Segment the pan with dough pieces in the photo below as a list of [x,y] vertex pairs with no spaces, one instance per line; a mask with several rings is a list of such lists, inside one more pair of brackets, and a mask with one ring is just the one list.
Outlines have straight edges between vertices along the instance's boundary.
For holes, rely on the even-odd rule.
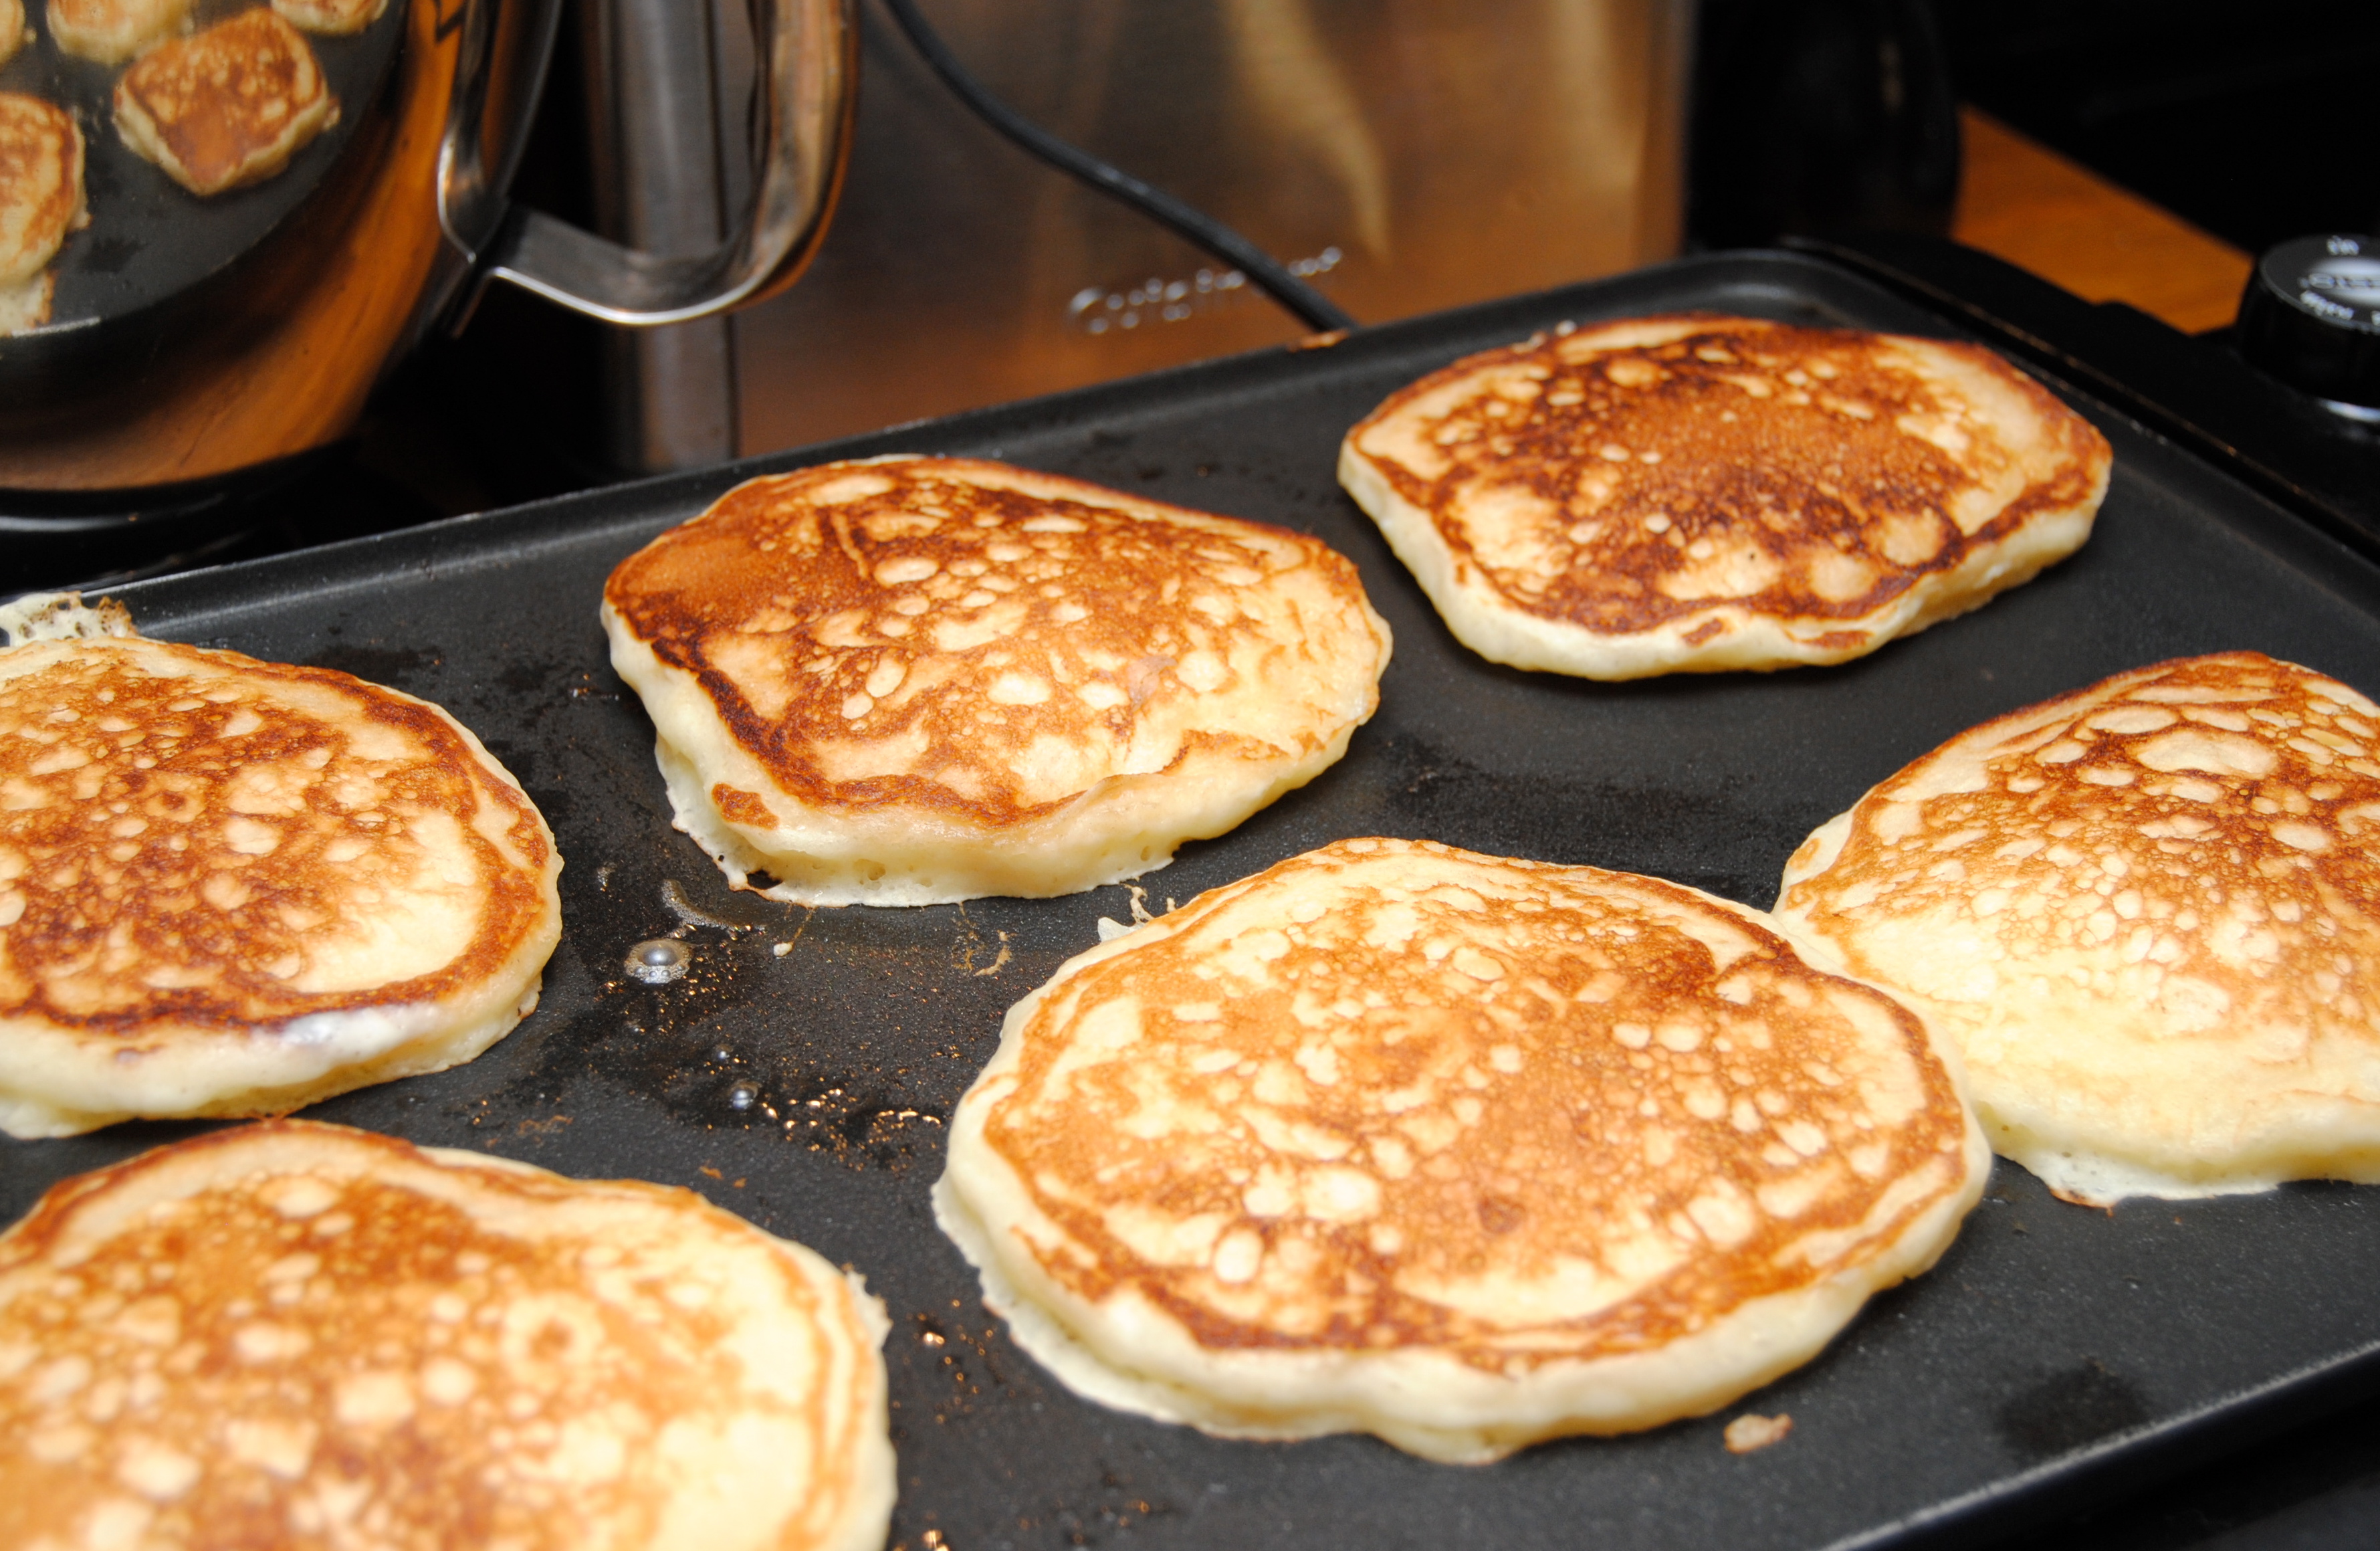
[[1396,393],[1346,434],[1338,468],[1342,485],[1378,525],[1458,640],[1493,662],[1603,679],[1842,662],[1974,607],[2072,552],[2086,540],[2108,480],[2112,454],[2097,430],[1988,350],[1964,344],[1692,312],[1591,325],[1469,357]]
[[55,276],[48,268],[68,234],[89,224],[84,184],[86,144],[71,113],[36,96],[0,92],[0,334],[23,333],[50,321]]
[[281,172],[295,153],[337,120],[339,109],[306,37],[273,9],[259,6],[193,35],[160,44],[126,71],[114,91],[114,119],[126,144],[195,195],[207,196],[264,180]]
[[370,1083],[468,1062],[533,1009],[559,930],[558,853],[539,812],[475,737],[437,706],[344,674],[127,635],[24,640],[99,628],[91,616],[30,600],[7,610],[18,644],[0,651],[0,1129],[18,1137],[69,1135],[128,1117],[276,1115]]
[[1198,898],[1073,959],[1008,1014],[999,1052],[956,1107],[935,1211],[1020,1345],[1086,1398],[1226,1436],[1282,1439],[1364,1430],[1433,1460],[1478,1463],[1560,1435],[1621,1433],[1711,1411],[1813,1357],[1873,1293],[1930,1267],[1980,1193],[1990,1156],[1921,1017],[1876,989],[1815,967],[1761,913],[1649,877],[1475,855],[1423,841],[1342,840]]
[[856,1277],[682,1191],[630,1181],[579,1181],[484,1154],[429,1148],[344,1128],[285,1120],[213,1132],[57,1185],[0,1242],[0,1542],[12,1546],[475,1546],[523,1551],[874,1551],[883,1544],[895,1490],[881,1345],[888,1322]]
[[2307,668],[2240,651],[2154,664],[1982,724],[1911,763],[1810,837],[1790,860],[1776,912],[1831,949],[1852,971],[1920,999],[1963,1051],[1974,1101],[1996,1146],[2069,1200],[2101,1205],[2132,1194],[2180,1197],[2252,1191],[2301,1177],[2380,1181],[2380,708],[2356,690]]
[[676,823],[718,861],[733,884],[799,904],[921,905],[993,895],[1055,897],[1161,868],[1183,841],[1218,836],[1341,759],[1354,728],[1371,716],[1391,642],[1349,561],[1317,540],[1275,527],[1167,506],[1069,479],[977,459],[904,457],[814,468],[749,482],[620,564],[608,581],[601,613],[615,666],[650,714]]

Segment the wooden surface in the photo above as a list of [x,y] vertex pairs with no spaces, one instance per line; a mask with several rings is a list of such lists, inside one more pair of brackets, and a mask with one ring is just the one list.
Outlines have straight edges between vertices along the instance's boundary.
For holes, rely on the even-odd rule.
[[1963,109],[1964,172],[1951,234],[1957,240],[2003,258],[2091,300],[2122,300],[2192,334],[2229,324],[2249,274],[2251,257],[1970,107]]

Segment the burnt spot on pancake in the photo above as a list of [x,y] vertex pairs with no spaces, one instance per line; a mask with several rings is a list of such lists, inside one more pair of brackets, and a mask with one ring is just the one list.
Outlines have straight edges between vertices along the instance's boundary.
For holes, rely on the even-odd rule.
[[114,116],[125,143],[191,192],[204,196],[263,180],[280,172],[294,153],[337,119],[338,110],[306,37],[273,9],[259,6],[191,36],[160,44],[125,72],[114,93]]
[[287,1024],[314,1013],[435,1000],[500,971],[547,922],[551,839],[528,799],[486,769],[466,734],[432,707],[339,673],[146,641],[23,645],[0,660],[0,1020],[30,1020],[138,1049],[161,1022],[228,1031]]
[[[751,482],[622,564],[606,585],[606,602],[662,663],[693,675],[730,732],[782,792],[811,807],[866,811],[898,802],[997,829],[1052,813],[1112,776],[1166,773],[1202,749],[1254,761],[1307,759],[1345,733],[1345,714],[1298,712],[1305,698],[1347,699],[1335,653],[1358,641],[1366,691],[1382,656],[1353,565],[1320,542],[1278,528],[1140,501],[1075,482],[971,460],[917,458],[823,468]],[[1206,699],[1267,703],[1259,733],[1202,724],[1197,707]],[[759,795],[721,788],[712,796],[725,816],[766,811]]]
[[744,1527],[788,1547],[853,1545],[872,1515],[878,1537],[892,1497],[882,1419],[881,1313],[831,1266],[679,1191],[632,1183],[586,1182],[334,1127],[283,1122],[215,1132],[60,1185],[0,1241],[0,1538],[11,1545],[277,1545],[359,1542],[388,1545],[501,1545],[533,1551],[607,1545],[669,1545],[694,1496],[727,1489]]
[[[1466,359],[1395,394],[1349,435],[1402,500],[1427,516],[1451,554],[1455,580],[1490,590],[1509,609],[1613,636],[1645,631],[1725,604],[1787,619],[1854,620],[1873,614],[1931,573],[1949,573],[2042,515],[2093,502],[2107,462],[2105,439],[2046,392],[1977,346],[1908,341],[1970,364],[2049,429],[2054,457],[2017,445],[1973,402],[1887,336],[1688,314],[1542,337]],[[1707,639],[1732,627],[1715,618],[1695,627]]]
[[1424,842],[1341,841],[1205,897],[1071,967],[1013,1018],[1009,1045],[963,1107],[984,1105],[980,1135],[1050,1226],[988,1226],[1071,1296],[1095,1305],[1128,1290],[1165,1312],[1209,1350],[1428,1349],[1498,1374],[1665,1348],[1719,1324],[1755,1301],[1819,1286],[1895,1250],[1914,1222],[1973,1192],[1973,1136],[1960,1093],[1914,1014],[1874,989],[1811,967],[1755,913],[1651,878],[1480,857]]

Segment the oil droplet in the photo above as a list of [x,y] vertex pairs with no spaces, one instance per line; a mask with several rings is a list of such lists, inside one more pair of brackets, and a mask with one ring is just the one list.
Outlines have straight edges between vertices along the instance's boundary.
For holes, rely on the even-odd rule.
[[692,955],[685,944],[673,939],[662,938],[641,942],[630,949],[624,961],[624,968],[632,978],[648,984],[664,984],[684,977],[690,967]]
[[714,1062],[722,1063],[730,1062],[734,1057],[733,1048],[725,1044],[720,1044],[711,1050],[711,1057]]
[[739,1112],[750,1109],[758,1098],[758,1092],[752,1084],[738,1082],[728,1090],[726,1097],[729,1107]]

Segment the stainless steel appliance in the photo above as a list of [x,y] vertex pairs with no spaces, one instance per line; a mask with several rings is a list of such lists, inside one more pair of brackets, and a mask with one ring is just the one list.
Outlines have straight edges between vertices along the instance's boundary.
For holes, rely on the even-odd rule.
[[[1283,260],[1366,324],[1612,273],[1676,253],[1681,241],[1685,99],[1694,0],[926,0],[921,8],[967,66],[1002,99],[1044,127],[1216,215]],[[873,6],[861,25],[864,78],[847,188],[817,261],[796,288],[729,320],[618,342],[613,458],[628,468],[674,468],[773,449],[1293,339],[1305,331],[1212,258],[1026,157],[968,116]],[[726,155],[712,184],[648,176],[653,145],[711,136],[747,64],[737,39],[666,0],[601,0],[587,9],[590,118],[607,231],[651,246],[708,243],[738,176]],[[632,52],[677,60],[676,69],[633,74],[621,67]]]
[[[261,182],[200,196],[136,153],[109,121],[125,67],[72,55],[37,18],[38,35],[0,68],[0,88],[67,107],[84,128],[89,225],[69,234],[51,265],[56,283],[47,323],[0,340],[0,514],[33,531],[43,519],[164,514],[221,499],[223,482],[329,444],[350,428],[384,366],[492,279],[518,285],[574,309],[615,322],[650,323],[696,316],[763,297],[789,283],[817,248],[844,163],[856,65],[850,0],[754,0],[747,29],[759,87],[736,128],[750,191],[699,249],[662,256],[609,242],[506,199],[560,18],[562,0],[397,0],[355,33],[304,40],[337,104],[335,122]],[[193,22],[202,28],[254,8],[254,0],[200,0]]]

